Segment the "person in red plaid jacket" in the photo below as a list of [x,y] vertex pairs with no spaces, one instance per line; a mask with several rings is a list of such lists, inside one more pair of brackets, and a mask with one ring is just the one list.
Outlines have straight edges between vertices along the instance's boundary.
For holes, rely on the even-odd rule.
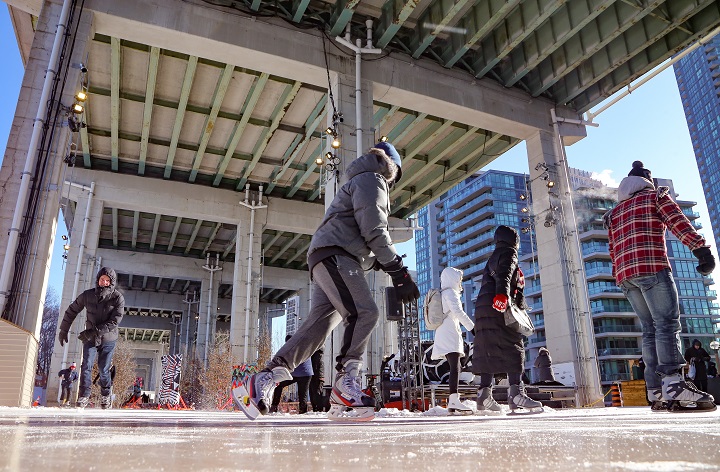
[[634,161],[629,175],[622,180],[618,189],[618,205],[603,217],[609,233],[609,250],[613,266],[613,275],[641,321],[643,333],[642,340],[642,355],[645,362],[645,378],[648,398],[653,410],[664,409],[678,410],[685,409],[707,410],[715,408],[712,396],[685,382],[681,374],[684,359],[681,351],[679,334],[681,329],[677,291],[666,252],[665,231],[669,230],[685,245],[690,248],[699,261],[697,271],[703,275],[709,275],[715,267],[715,261],[705,240],[693,227],[680,208],[670,197],[668,187],[655,187],[650,172],[641,161]]

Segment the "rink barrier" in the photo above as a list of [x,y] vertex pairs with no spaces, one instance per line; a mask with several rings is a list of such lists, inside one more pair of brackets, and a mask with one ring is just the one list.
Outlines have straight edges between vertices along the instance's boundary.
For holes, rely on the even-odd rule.
[[623,405],[621,387],[620,382],[616,382],[611,385],[611,402],[613,407],[622,407]]

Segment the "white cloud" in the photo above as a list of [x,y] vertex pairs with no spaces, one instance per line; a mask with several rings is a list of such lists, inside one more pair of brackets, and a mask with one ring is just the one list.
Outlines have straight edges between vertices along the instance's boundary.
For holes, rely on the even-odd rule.
[[611,175],[614,171],[609,169],[605,169],[599,173],[595,172],[594,171],[590,177],[601,182],[605,185],[612,187],[619,187],[619,182],[614,179]]

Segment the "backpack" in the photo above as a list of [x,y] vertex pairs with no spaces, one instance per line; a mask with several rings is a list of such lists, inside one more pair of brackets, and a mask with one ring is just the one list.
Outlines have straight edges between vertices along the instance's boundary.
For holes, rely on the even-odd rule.
[[435,330],[442,324],[446,316],[446,314],[443,309],[442,302],[442,293],[440,289],[431,288],[427,293],[424,300],[424,318],[426,329]]

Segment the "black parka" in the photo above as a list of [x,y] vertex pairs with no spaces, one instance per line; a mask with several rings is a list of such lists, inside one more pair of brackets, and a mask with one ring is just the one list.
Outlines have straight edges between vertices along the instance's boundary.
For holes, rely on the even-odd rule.
[[707,369],[706,362],[710,360],[710,356],[706,350],[702,346],[698,349],[695,348],[695,343],[700,343],[698,339],[694,339],[692,345],[685,351],[684,358],[689,364],[694,357],[695,359],[696,376],[695,379],[700,380],[707,380]]
[[[124,314],[125,302],[123,295],[115,288],[117,283],[117,276],[114,269],[103,267],[98,273],[96,280],[96,287],[83,292],[77,298],[67,309],[61,322],[59,330],[68,332],[74,320],[82,310],[86,308],[87,316],[84,329],[96,329],[96,345],[117,340],[118,336],[118,327]],[[102,275],[106,275],[111,279],[110,287],[98,287],[98,281]]]
[[495,249],[491,255],[482,274],[482,284],[475,305],[475,335],[472,366],[474,374],[487,373],[523,373],[525,354],[522,335],[506,326],[503,314],[492,308],[493,300],[496,295],[503,294],[511,298],[518,306],[525,307],[524,296],[518,286],[518,256],[519,236],[515,230],[506,226],[499,226],[494,235]]

